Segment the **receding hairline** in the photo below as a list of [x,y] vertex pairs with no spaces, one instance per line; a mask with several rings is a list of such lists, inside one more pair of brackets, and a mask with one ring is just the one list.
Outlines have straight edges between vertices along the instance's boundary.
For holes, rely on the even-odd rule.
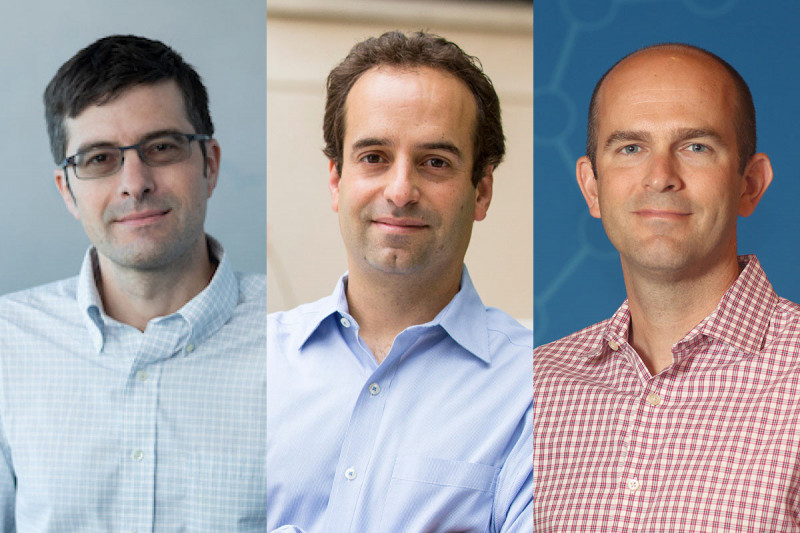
[[599,142],[598,133],[599,111],[600,103],[607,80],[612,77],[629,62],[648,54],[657,54],[663,57],[672,53],[704,60],[723,72],[722,80],[726,80],[733,87],[735,122],[740,170],[744,170],[745,164],[756,151],[757,136],[755,110],[751,93],[746,82],[738,71],[726,61],[712,52],[690,44],[671,42],[647,46],[634,51],[621,58],[604,73],[595,86],[590,103],[587,132],[587,154],[594,165]]
[[[385,74],[391,75],[393,72],[401,75],[412,74],[420,75],[429,72],[437,73],[457,82],[469,97],[472,106],[471,129],[470,135],[474,144],[478,133],[478,123],[479,103],[477,95],[473,92],[468,84],[462,79],[447,69],[429,65],[407,64],[379,64],[369,68],[359,75],[350,88],[343,102],[342,127],[343,125],[342,145],[344,148],[344,139],[347,133],[347,116],[349,108],[350,98],[354,88],[368,75]],[[477,147],[473,146],[473,150]]]
[[[644,55],[652,55],[667,56],[672,52],[696,58],[701,58],[709,61],[717,67],[720,72],[724,73],[728,81],[736,88],[735,80],[733,75],[728,69],[726,65],[721,58],[706,50],[688,44],[680,43],[666,43],[664,44],[658,44],[639,49],[623,57],[610,68],[600,80],[596,92],[598,102],[602,95],[603,89],[608,79],[613,77],[619,70],[623,68],[629,63]],[[740,98],[737,98],[737,105],[739,102]]]

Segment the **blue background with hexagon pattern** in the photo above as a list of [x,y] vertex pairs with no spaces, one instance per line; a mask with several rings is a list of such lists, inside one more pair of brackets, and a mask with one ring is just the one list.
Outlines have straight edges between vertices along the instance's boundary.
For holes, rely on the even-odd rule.
[[750,86],[756,106],[758,126],[758,149],[771,156],[776,178],[752,217],[739,219],[739,253],[756,253],[779,295],[800,302],[800,173],[797,168],[800,106],[800,2],[729,0],[544,0],[535,3],[534,36],[534,329],[536,345],[546,343],[610,316],[626,297],[617,253],[607,240],[600,221],[590,217],[574,177],[575,160],[584,154],[587,107],[595,82],[620,57],[640,47],[661,42],[686,42],[706,48],[727,60],[740,72]]

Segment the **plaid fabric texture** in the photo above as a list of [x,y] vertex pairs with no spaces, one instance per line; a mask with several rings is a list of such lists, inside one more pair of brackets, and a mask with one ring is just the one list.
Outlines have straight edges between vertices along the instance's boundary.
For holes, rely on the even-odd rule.
[[724,532],[800,532],[800,306],[776,296],[755,256],[739,257],[743,271],[724,296],[716,309],[672,348],[674,363],[653,377],[627,342],[630,315],[627,302],[609,319],[534,351],[534,530],[538,532]]
[[152,319],[144,332],[114,320],[105,314],[94,283],[92,252],[87,253],[80,276],[0,298],[0,531],[6,533],[163,532],[262,532],[266,529],[265,430],[266,334],[265,277],[234,274],[218,244],[211,242],[220,263],[210,285],[173,315]]

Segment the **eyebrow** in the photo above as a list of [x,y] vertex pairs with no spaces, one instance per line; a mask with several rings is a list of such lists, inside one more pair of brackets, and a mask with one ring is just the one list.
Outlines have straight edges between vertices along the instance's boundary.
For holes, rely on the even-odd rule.
[[[682,128],[677,130],[673,134],[673,142],[679,142],[691,139],[712,139],[722,144],[725,144],[721,136],[714,130],[702,128]],[[648,132],[639,130],[618,130],[613,132],[607,139],[604,145],[606,149],[620,142],[649,142],[652,138]]]
[[[135,144],[139,144],[158,137],[170,135],[180,135],[183,133],[175,129],[163,129],[147,133],[138,140]],[[106,141],[93,141],[95,142],[90,142],[79,145],[74,154],[79,154],[96,148],[107,147],[117,147],[120,145]]]
[[[416,147],[427,150],[441,150],[449,152],[458,158],[462,160],[462,152],[455,144],[445,141],[440,142],[422,143]],[[359,139],[352,144],[352,149],[357,150],[374,146],[388,146],[392,144],[387,138],[377,138],[369,137],[367,138]]]
[[425,149],[432,150],[441,150],[449,152],[461,160],[462,154],[459,148],[452,143],[444,141],[443,142],[424,143],[420,147]]

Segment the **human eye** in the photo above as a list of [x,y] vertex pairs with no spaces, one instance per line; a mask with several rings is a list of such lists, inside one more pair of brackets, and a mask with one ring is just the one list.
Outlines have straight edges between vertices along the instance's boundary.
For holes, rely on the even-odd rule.
[[449,162],[443,158],[435,157],[430,157],[423,162],[423,165],[434,168],[446,168],[450,166]]
[[703,144],[699,143],[692,143],[687,146],[688,151],[695,153],[702,153],[707,152],[709,151],[709,147]]
[[162,164],[175,162],[183,158],[187,151],[188,142],[176,136],[166,136],[153,139],[143,144],[141,148],[141,152],[148,162],[152,164]]
[[95,149],[92,149],[77,155],[75,162],[78,166],[85,169],[98,168],[102,168],[115,165],[119,153],[116,149],[108,148],[99,148]]
[[180,149],[179,143],[176,138],[169,137],[165,137],[152,140],[146,143],[143,148],[146,152],[157,153],[174,151]]
[[369,153],[362,156],[359,160],[364,163],[371,164],[378,164],[384,162],[384,158],[379,155],[380,154],[374,153]]
[[642,148],[639,145],[633,144],[623,146],[620,150],[620,153],[627,155],[634,155],[641,152]]

